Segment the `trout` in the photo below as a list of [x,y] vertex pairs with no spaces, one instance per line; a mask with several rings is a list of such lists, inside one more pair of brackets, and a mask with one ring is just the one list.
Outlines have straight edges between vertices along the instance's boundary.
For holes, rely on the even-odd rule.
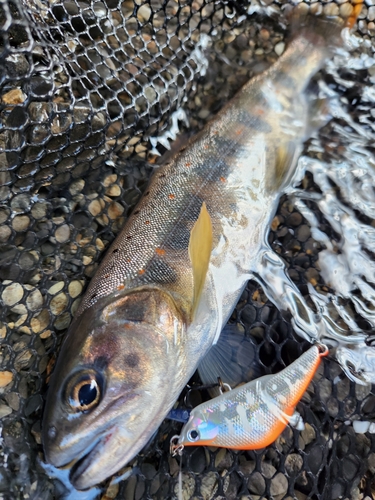
[[342,24],[317,17],[306,17],[281,57],[264,73],[250,80],[204,129],[167,163],[156,170],[147,189],[119,235],[109,249],[88,288],[63,343],[50,383],[43,421],[42,434],[46,460],[58,468],[72,462],[70,480],[76,489],[87,489],[109,477],[132,459],[149,441],[212,345],[216,343],[248,280],[257,268],[262,251],[268,249],[267,234],[283,188],[288,185],[305,140],[311,134],[308,84],[340,40]]

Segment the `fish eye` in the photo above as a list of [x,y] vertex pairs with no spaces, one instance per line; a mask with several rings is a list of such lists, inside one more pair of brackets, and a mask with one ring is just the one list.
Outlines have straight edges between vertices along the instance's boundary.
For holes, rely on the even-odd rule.
[[199,440],[200,436],[199,431],[195,430],[197,429],[193,429],[189,431],[187,436],[188,438],[191,442],[195,442],[195,441]]
[[68,382],[66,392],[66,398],[70,406],[74,411],[85,412],[89,411],[96,407],[100,401],[102,390],[102,377],[93,370],[87,370],[77,374]]

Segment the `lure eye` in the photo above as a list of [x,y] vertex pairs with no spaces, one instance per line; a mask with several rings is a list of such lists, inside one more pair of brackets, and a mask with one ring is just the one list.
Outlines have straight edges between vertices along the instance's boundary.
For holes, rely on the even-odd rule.
[[66,392],[68,403],[73,410],[81,412],[86,412],[91,410],[97,406],[100,400],[102,391],[102,379],[100,375],[94,371],[89,370],[84,372],[79,373],[72,378],[68,383]]
[[189,431],[187,436],[188,438],[191,442],[195,442],[195,441],[199,440],[200,436],[199,431],[195,430],[197,429],[191,429],[193,430]]

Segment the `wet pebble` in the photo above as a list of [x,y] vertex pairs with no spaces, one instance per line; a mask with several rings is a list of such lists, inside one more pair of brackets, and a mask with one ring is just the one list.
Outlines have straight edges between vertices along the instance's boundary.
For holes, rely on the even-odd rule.
[[28,296],[26,300],[26,305],[28,310],[34,311],[42,307],[43,303],[43,297],[41,293],[38,289],[34,289]]
[[296,232],[296,236],[299,242],[305,242],[310,236],[311,235],[310,228],[308,225],[304,224],[299,227],[298,228]]
[[81,295],[83,289],[84,281],[80,280],[73,280],[75,281],[71,281],[68,286],[68,290],[70,297],[75,298]]
[[50,307],[51,313],[55,315],[56,316],[61,314],[66,308],[68,303],[68,299],[66,294],[64,293],[60,293],[56,295],[55,295],[50,302]]
[[168,456],[169,472],[170,475],[173,476],[179,472],[180,468],[179,464],[176,459],[170,456]]
[[[182,499],[180,500],[191,500],[191,498],[194,492],[195,488],[195,481],[193,476],[189,474],[183,473],[182,474]],[[174,490],[175,494],[179,499],[179,486],[178,481],[175,485]]]
[[151,9],[147,4],[143,4],[138,10],[137,14],[137,18],[142,22],[146,22],[150,19],[151,15]]
[[117,174],[112,174],[107,176],[106,176],[103,181],[103,183],[104,187],[108,187],[115,183],[117,180]]
[[219,472],[223,470],[224,469],[230,469],[233,463],[233,458],[230,452],[224,448],[220,448],[217,453],[215,457],[215,467]]
[[247,483],[248,488],[251,493],[255,493],[259,495],[264,495],[266,487],[265,479],[264,478],[260,472],[256,472],[251,475],[251,476],[248,481],[248,485]]
[[32,206],[31,210],[31,214],[33,218],[38,220],[43,218],[47,216],[48,207],[47,203],[41,202],[37,202]]
[[91,215],[95,217],[99,215],[103,210],[103,209],[105,206],[105,204],[103,200],[94,199],[90,204],[89,203],[88,209]]
[[14,368],[18,371],[26,369],[30,367],[34,358],[32,351],[30,349],[26,349],[18,354],[15,359],[14,364]]
[[116,219],[122,215],[124,211],[124,208],[120,203],[116,202],[111,202],[108,208],[108,215],[111,220]]
[[301,431],[301,438],[302,438],[305,445],[305,446],[309,444],[314,441],[315,441],[316,437],[316,433],[314,428],[308,423],[306,421],[305,425],[305,429]]
[[15,216],[12,222],[12,226],[15,231],[20,232],[26,231],[30,224],[30,220],[28,216],[26,215],[18,215],[20,216]]
[[0,418],[6,417],[12,413],[12,409],[7,405],[3,403],[0,403]]
[[67,224],[63,224],[57,228],[55,232],[55,236],[56,240],[60,243],[63,243],[69,240],[70,236],[70,228]]
[[26,96],[22,91],[20,88],[15,88],[8,92],[3,95],[1,99],[6,104],[16,105],[17,104],[21,104],[26,100]]
[[72,317],[70,313],[69,312],[65,312],[65,313],[59,315],[55,321],[54,322],[54,327],[58,330],[63,330],[68,328],[70,324]]
[[218,480],[217,475],[213,472],[211,471],[203,475],[203,477],[201,481],[201,494],[204,500],[209,500],[213,498],[218,488]]
[[117,483],[110,483],[106,490],[104,494],[101,498],[101,500],[110,500],[115,499],[119,491],[119,484]]
[[274,50],[279,57],[284,51],[285,49],[285,44],[284,42],[280,42],[275,45]]
[[34,333],[38,333],[46,329],[50,323],[50,317],[49,310],[47,309],[43,309],[37,316],[32,318],[30,322],[30,324],[31,328]]
[[247,304],[241,311],[241,318],[246,325],[250,326],[255,322],[257,314],[256,311],[255,307],[249,304]]
[[302,469],[303,465],[303,459],[299,454],[295,453],[290,453],[292,454],[287,455],[285,462],[285,468],[288,474],[288,475],[292,476],[294,475]]
[[369,471],[373,474],[375,475],[375,454],[373,451],[368,457],[368,463]]
[[[2,293],[2,298],[4,305],[9,306],[11,306],[15,304],[20,301],[23,297],[24,293],[23,287],[18,283],[14,283],[7,285],[3,292]],[[4,284],[8,283],[9,282],[4,282]]]
[[12,382],[13,378],[13,373],[9,371],[1,371],[0,374],[0,388],[4,388],[5,387]]
[[283,496],[286,494],[288,487],[288,481],[284,474],[280,473],[277,473],[271,480],[270,492],[272,496]]
[[121,195],[121,190],[120,186],[116,185],[113,185],[106,189],[105,193],[107,196],[116,197]]
[[78,179],[80,180],[73,181],[69,187],[69,191],[72,196],[76,195],[82,192],[83,189],[85,185],[85,181],[82,179]]
[[61,291],[64,288],[65,282],[61,281],[59,282],[58,282],[53,285],[48,289],[48,293],[52,295],[54,295]]
[[9,392],[11,393],[6,394],[5,399],[7,402],[10,408],[15,411],[18,411],[20,407],[20,398],[19,394],[14,392]]
[[12,232],[9,226],[0,226],[0,243],[4,243],[8,241],[9,237],[10,237]]

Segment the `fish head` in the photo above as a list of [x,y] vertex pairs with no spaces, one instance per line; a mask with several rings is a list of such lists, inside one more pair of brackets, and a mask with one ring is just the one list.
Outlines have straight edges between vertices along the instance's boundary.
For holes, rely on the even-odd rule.
[[179,445],[189,446],[200,445],[205,445],[209,446],[214,444],[214,440],[219,433],[220,427],[220,423],[216,422],[214,418],[210,418],[206,412],[198,407],[192,411],[188,422],[183,427],[178,442]]
[[65,466],[75,460],[71,469],[70,480],[76,489],[87,489],[107,478],[132,459],[154,434],[173,402],[173,385],[178,376],[176,345],[181,321],[173,301],[168,295],[155,290],[141,290],[122,296],[102,299],[85,311],[73,322],[61,350],[50,384],[44,415],[42,436],[46,460],[56,467]]

